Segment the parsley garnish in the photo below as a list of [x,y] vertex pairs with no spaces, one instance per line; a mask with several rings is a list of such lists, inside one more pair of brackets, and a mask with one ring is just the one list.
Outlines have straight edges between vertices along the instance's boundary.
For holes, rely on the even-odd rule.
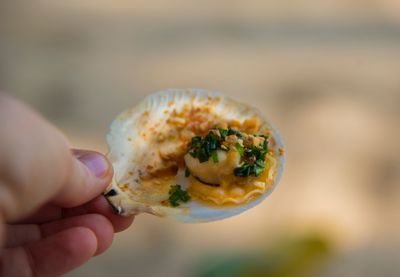
[[234,169],[234,175],[240,177],[247,177],[251,175],[255,176],[259,176],[265,168],[265,157],[268,151],[268,144],[266,138],[265,141],[259,146],[252,145],[244,149],[240,144],[235,145],[242,157],[243,163],[242,165]]
[[211,154],[212,159],[214,163],[218,163],[219,161],[218,154],[216,150],[214,150]]
[[241,157],[242,156],[244,155],[244,147],[238,142],[236,142],[235,146]]
[[226,145],[222,144],[227,136],[231,135],[235,135],[238,137],[242,137],[241,133],[235,129],[230,128],[226,129],[220,128],[216,128],[218,129],[213,129],[209,131],[207,135],[203,137],[199,136],[193,137],[190,145],[189,152],[190,155],[195,158],[198,158],[201,163],[208,161],[210,156],[216,164],[218,161],[218,156],[216,152],[218,150],[229,151],[229,149]]
[[218,128],[220,134],[223,139],[225,139],[225,138],[228,134],[228,129]]
[[187,203],[190,199],[190,197],[187,191],[182,190],[180,185],[172,185],[169,191],[169,201],[172,207],[177,207],[181,204],[179,202]]
[[198,158],[201,163],[204,162],[208,161],[208,160],[212,154],[212,152],[218,149],[220,145],[220,139],[218,136],[211,132],[210,132],[204,137],[196,136],[192,138],[191,145],[189,150],[189,154],[194,158]]
[[[238,130],[229,127],[228,129],[218,128],[210,130],[205,137],[197,136],[193,137],[188,152],[191,156],[198,159],[201,163],[206,162],[211,158],[215,164],[219,162],[217,150],[229,151],[229,147],[226,145],[225,141],[228,136],[234,135],[239,139],[245,139],[245,136]],[[268,145],[267,136],[261,135],[253,135],[255,136],[264,138],[264,141],[258,146],[253,145],[245,146],[238,142],[237,141],[234,145],[241,157],[241,166],[234,169],[234,176],[247,177],[251,175],[258,176],[262,173],[265,168],[265,157],[268,151]]]
[[228,136],[231,135],[235,135],[240,138],[243,136],[238,130],[232,128],[228,128],[227,136],[228,134]]

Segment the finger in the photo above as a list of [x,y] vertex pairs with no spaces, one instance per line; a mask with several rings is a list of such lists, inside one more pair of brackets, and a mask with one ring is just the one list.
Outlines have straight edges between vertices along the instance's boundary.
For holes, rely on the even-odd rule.
[[80,215],[89,214],[100,214],[108,218],[112,224],[114,228],[114,232],[119,232],[124,230],[132,224],[134,217],[132,216],[129,217],[117,215],[113,212],[111,206],[103,196],[99,196],[83,205],[73,208],[67,208],[63,209],[56,205],[48,204],[42,207],[34,213],[28,217],[21,220],[17,222],[12,222],[10,223],[27,224],[36,224],[45,223],[56,220]]
[[63,216],[68,217],[86,214],[91,213],[98,213],[103,215],[109,219],[113,226],[115,232],[119,232],[124,230],[128,228],[132,224],[134,217],[132,216],[128,217],[117,215],[113,212],[111,206],[103,196],[99,196],[88,203],[84,205],[75,208],[67,209],[63,209]]
[[58,233],[36,242],[31,243],[23,247],[6,249],[1,257],[0,276],[59,276],[77,267],[90,259],[94,254],[97,248],[97,239],[95,235],[90,229],[82,227],[74,227]]
[[72,169],[66,182],[59,194],[55,198],[54,203],[64,207],[74,207],[80,205],[89,201],[102,193],[108,185],[112,177],[113,172],[111,165],[104,155],[94,151],[82,150],[73,150],[73,153],[77,159],[73,159]]
[[[100,254],[106,250],[111,244],[113,239],[114,232],[113,227],[109,220],[103,216],[98,214],[88,214],[84,215],[68,218],[44,224],[40,226],[42,236],[45,237],[50,236],[58,232],[74,227],[83,227],[88,228],[96,235],[98,244],[97,245],[96,255]],[[79,239],[75,242],[78,243]]]
[[87,214],[85,215],[77,216],[65,219],[63,219],[40,225],[34,224],[20,224],[12,225],[10,224],[6,226],[6,234],[5,247],[14,247],[23,245],[27,243],[40,240],[41,238],[49,236],[72,227],[85,227],[91,229],[96,236],[98,241],[98,248],[95,254],[99,254],[105,251],[111,244],[113,237],[114,230],[110,221],[103,216],[98,214]]
[[9,223],[14,224],[39,224],[44,223],[62,218],[62,208],[58,206],[51,204],[45,204],[45,205],[41,207],[28,216],[22,219],[23,220],[13,221],[9,221]]
[[5,248],[20,246],[26,244],[26,243],[36,241],[42,238],[41,231],[39,226],[35,224],[30,224],[12,225],[8,224],[5,228],[6,237],[4,247],[7,247]]

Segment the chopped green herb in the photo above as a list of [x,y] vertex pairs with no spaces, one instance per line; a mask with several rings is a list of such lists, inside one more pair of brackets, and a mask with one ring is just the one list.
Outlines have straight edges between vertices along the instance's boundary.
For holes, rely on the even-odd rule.
[[[201,137],[197,136],[192,138],[192,141],[190,146],[189,153],[192,157],[197,158],[198,158],[201,163],[204,162],[208,161],[211,156],[212,158],[213,152],[214,152],[219,149],[221,149],[221,144],[223,140],[221,138],[211,131],[204,137]],[[214,156],[213,159],[215,161]]]
[[254,166],[254,172],[255,176],[259,176],[263,171],[265,167]]
[[206,145],[206,147],[204,148],[199,149],[197,156],[199,158],[200,162],[204,162],[208,161],[210,155],[209,150]]
[[238,142],[236,142],[235,146],[238,151],[241,157],[242,156],[244,155],[244,147]]
[[182,190],[180,185],[172,185],[169,191],[169,201],[172,207],[178,207],[180,204],[180,202],[186,203],[187,202],[190,200],[190,197],[187,191],[183,190]]
[[249,176],[250,171],[249,173],[248,171],[250,170],[250,166],[249,164],[245,164],[241,166],[234,169],[234,175],[237,176],[241,177],[245,177]]
[[256,160],[255,164],[260,167],[265,167],[265,162],[263,160],[259,159],[257,160]]
[[[251,175],[258,176],[262,173],[265,168],[265,158],[268,151],[268,144],[266,138],[263,143],[259,146],[252,145],[248,147],[244,148],[242,158],[243,164],[240,166],[234,169],[234,175],[241,177],[247,177]],[[240,154],[240,150],[238,149],[238,150]]]
[[199,144],[201,141],[201,137],[200,136],[196,136],[192,138],[192,144],[195,145]]
[[255,164],[245,164],[241,166],[234,169],[234,175],[240,177],[247,177],[251,175],[258,176],[262,173],[265,167],[261,167]]
[[232,128],[229,128],[227,133],[228,137],[230,135],[237,135],[235,136],[240,137],[244,136],[237,130]]
[[267,152],[268,152],[268,142],[266,137],[263,143],[263,147],[262,145],[264,151]]
[[228,129],[218,128],[219,131],[222,138],[225,139],[225,138],[228,134]]
[[216,150],[214,150],[211,155],[212,157],[212,159],[214,163],[218,163],[219,162],[218,155],[218,154]]

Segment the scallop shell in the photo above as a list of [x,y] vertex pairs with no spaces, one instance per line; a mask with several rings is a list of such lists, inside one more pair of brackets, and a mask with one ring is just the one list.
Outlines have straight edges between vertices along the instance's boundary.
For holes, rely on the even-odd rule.
[[[148,96],[138,105],[121,113],[111,124],[107,140],[109,147],[109,152],[108,156],[114,166],[114,176],[111,184],[104,194],[113,207],[115,212],[122,215],[129,215],[138,214],[143,212],[166,217],[170,217],[182,222],[205,222],[218,220],[239,214],[261,203],[276,187],[282,175],[286,157],[278,150],[284,147],[281,137],[276,130],[266,121],[264,117],[257,109],[231,99],[218,92],[212,92],[200,89],[169,89]],[[275,140],[274,152],[278,162],[278,166],[273,183],[263,195],[247,203],[236,206],[216,207],[208,205],[194,199],[177,207],[172,207],[160,204],[162,199],[168,199],[168,191],[158,191],[139,183],[140,174],[144,171],[144,167],[154,156],[154,146],[151,142],[155,131],[162,133],[170,111],[174,110],[179,112],[190,102],[193,108],[201,106],[210,101],[217,100],[213,111],[223,118],[243,120],[247,118],[258,117],[262,122],[262,127],[270,130],[272,136]],[[184,175],[183,170],[178,170],[176,183],[180,184],[183,188],[187,188],[188,182]]]

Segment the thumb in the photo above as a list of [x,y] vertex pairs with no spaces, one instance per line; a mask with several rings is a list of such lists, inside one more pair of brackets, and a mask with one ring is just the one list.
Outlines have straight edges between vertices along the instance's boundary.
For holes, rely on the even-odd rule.
[[6,221],[15,220],[27,215],[43,204],[53,200],[58,203],[67,207],[81,204],[92,199],[103,191],[112,177],[112,167],[102,154],[92,151],[70,150],[69,144],[63,134],[42,117],[17,100],[0,92],[0,212]]
[[110,182],[113,174],[112,166],[106,157],[102,154],[94,151],[86,150],[72,150],[72,162],[71,169],[67,178],[60,191],[55,197],[53,202],[64,207],[72,207],[80,205],[89,201],[102,193]]

